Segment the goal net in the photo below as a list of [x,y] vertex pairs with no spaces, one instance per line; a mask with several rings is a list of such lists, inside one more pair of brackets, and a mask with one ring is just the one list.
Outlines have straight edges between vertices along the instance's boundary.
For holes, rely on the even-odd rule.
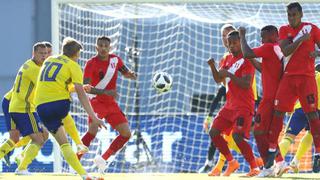
[[[56,49],[60,46],[63,38],[70,36],[82,42],[84,47],[79,63],[83,67],[88,59],[95,55],[95,43],[97,36],[104,35],[111,37],[112,52],[120,56],[128,67],[132,69],[137,69],[138,78],[136,81],[128,80],[119,75],[117,86],[117,90],[119,94],[118,102],[121,108],[128,118],[132,132],[141,132],[142,137],[150,151],[146,151],[142,142],[137,146],[138,133],[134,133],[127,145],[109,163],[108,172],[134,172],[138,171],[151,172],[195,172],[204,164],[210,140],[209,136],[203,131],[202,123],[209,110],[210,105],[217,91],[218,85],[214,82],[207,64],[207,59],[213,57],[217,63],[226,51],[222,43],[220,29],[225,23],[232,23],[235,27],[242,26],[247,27],[247,38],[251,47],[259,46],[260,42],[260,33],[259,29],[268,24],[279,26],[287,23],[285,3],[246,3],[242,2],[232,3],[198,3],[194,2],[186,3],[109,3],[85,1],[78,2],[58,0],[53,9],[53,42]],[[97,170],[92,163],[95,155],[103,153],[117,134],[109,125],[107,130],[101,129],[91,146],[89,153],[83,156],[81,162],[88,171],[93,172]],[[173,88],[168,92],[159,95],[152,86],[152,77],[156,71],[165,71],[173,77]],[[72,105],[72,111],[81,136],[87,131],[87,116],[76,98]],[[320,25],[320,3],[303,3],[304,20]],[[56,171],[70,172],[69,167],[60,155],[56,163]],[[239,172],[249,172],[249,166],[244,160],[242,155],[234,154],[241,164]],[[304,171],[310,171],[311,158],[311,150],[301,163]],[[260,74],[256,73],[258,91],[261,96]],[[252,137],[250,143],[254,149],[254,153],[258,156],[256,146]],[[286,160],[291,160],[294,154],[288,153]],[[214,160],[218,159],[217,152]]]

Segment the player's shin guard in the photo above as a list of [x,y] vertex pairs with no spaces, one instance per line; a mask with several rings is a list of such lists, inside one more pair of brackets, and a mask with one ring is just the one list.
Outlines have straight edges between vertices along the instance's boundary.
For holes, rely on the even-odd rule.
[[61,151],[65,159],[68,163],[80,176],[88,174],[86,172],[80,163],[76,155],[73,151],[70,144],[69,143],[65,143],[60,146]]
[[110,146],[107,150],[102,156],[104,160],[107,160],[110,156],[114,154],[120,149],[124,146],[124,145],[129,139],[128,137],[124,137],[120,135],[118,135],[113,141]]
[[0,150],[0,159],[1,159],[8,153],[13,149],[15,148],[15,143],[10,139],[7,140],[1,145]]
[[311,133],[308,131],[303,137],[300,142],[295,156],[294,159],[298,160],[299,161],[300,161],[303,155],[311,148],[313,140],[312,137]]
[[241,153],[249,164],[250,164],[250,168],[253,169],[257,168],[257,166],[254,155],[253,154],[252,150],[249,144],[243,139],[238,142],[236,141],[237,144],[241,152]]
[[294,141],[291,137],[287,136],[283,138],[282,138],[281,142],[279,144],[279,148],[282,156],[285,157],[290,148],[291,145]]
[[263,133],[265,134],[254,134],[254,135],[256,142],[259,153],[265,165],[267,156],[268,148],[267,133]]
[[309,121],[311,133],[312,135],[315,147],[315,151],[316,153],[320,153],[320,120],[318,119],[314,119]]
[[26,148],[24,156],[21,161],[20,165],[18,166],[18,170],[26,170],[28,166],[34,159],[37,155],[40,149],[40,146],[38,144],[30,143],[29,143]]
[[78,144],[82,144],[82,142],[81,142],[79,134],[74,121],[72,117],[68,114],[63,120],[63,123],[65,131],[66,131],[74,142],[78,145]]
[[283,125],[283,120],[284,116],[282,115],[280,116],[274,115],[272,121],[270,125],[269,134],[269,150],[276,150],[278,146],[278,139],[282,129]]
[[233,159],[233,157],[228,147],[226,142],[223,137],[219,134],[220,135],[216,135],[212,137],[212,140],[214,144],[225,157],[227,161],[232,161]]

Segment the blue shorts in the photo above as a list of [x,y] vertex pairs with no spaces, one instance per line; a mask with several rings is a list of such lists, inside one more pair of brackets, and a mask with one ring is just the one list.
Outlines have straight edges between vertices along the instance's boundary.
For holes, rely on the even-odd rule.
[[4,114],[5,122],[7,130],[8,131],[15,129],[16,129],[16,126],[10,115],[9,111],[9,107],[10,101],[8,99],[4,98],[3,97],[2,104],[2,109]]
[[60,101],[55,101],[47,103],[42,104],[37,106],[37,111],[41,119],[41,120],[45,126],[51,133],[55,134],[57,131],[59,127],[63,125],[62,120],[68,115],[70,108],[70,101],[68,100],[58,100]]
[[27,136],[34,133],[42,132],[42,130],[40,126],[39,127],[40,119],[37,113],[35,112],[31,112],[29,113],[10,113],[11,117],[15,123],[17,128],[20,132],[22,136]]
[[286,130],[286,133],[288,133],[292,134],[296,136],[305,128],[305,130],[310,130],[309,123],[307,117],[305,115],[304,110],[303,112],[302,108],[299,108],[295,110],[291,118],[288,123],[289,123]]

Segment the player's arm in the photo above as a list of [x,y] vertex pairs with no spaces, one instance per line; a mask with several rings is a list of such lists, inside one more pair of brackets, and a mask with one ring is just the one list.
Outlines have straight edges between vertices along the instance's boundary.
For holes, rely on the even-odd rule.
[[137,77],[136,73],[128,68],[127,66],[123,65],[123,66],[119,68],[119,70],[123,76],[129,79],[131,79],[136,80],[137,78]]
[[243,58],[245,58],[249,60],[257,70],[261,72],[261,63],[255,59],[253,59],[257,57],[253,50],[249,46],[245,37],[246,31],[244,27],[240,27],[239,30],[240,39],[241,49],[243,54]]
[[286,57],[292,54],[302,43],[310,38],[310,33],[306,33],[303,35],[302,36],[292,43],[290,43],[289,39],[286,39],[280,40],[279,44],[281,49],[284,56]]
[[216,83],[220,83],[224,81],[224,78],[220,76],[219,72],[215,66],[215,63],[213,58],[210,58],[207,62],[211,70],[213,78],[214,79]]
[[94,87],[90,85],[91,81],[91,78],[89,78],[85,77],[84,80],[84,85],[83,87],[85,91],[86,92],[90,94],[102,95],[102,94],[114,97],[115,98],[119,97],[118,96],[117,92],[115,91],[117,90],[113,90],[99,89]]
[[240,87],[246,89],[251,88],[251,85],[252,75],[245,75],[241,77],[238,77],[231,73],[227,70],[225,69],[221,69],[220,71],[219,69],[219,74],[223,77],[229,77],[231,80],[232,81]]

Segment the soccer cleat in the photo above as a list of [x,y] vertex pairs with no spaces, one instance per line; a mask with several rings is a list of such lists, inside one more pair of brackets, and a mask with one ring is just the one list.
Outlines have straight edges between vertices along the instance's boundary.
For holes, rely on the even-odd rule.
[[264,166],[264,165],[263,161],[261,157],[256,157],[255,159],[256,163],[259,168]]
[[77,155],[82,155],[88,152],[89,151],[88,147],[83,144],[78,144],[77,147]]
[[97,167],[98,167],[99,173],[104,173],[104,171],[105,171],[107,167],[106,165],[106,161],[99,155],[98,155],[94,158],[94,162]]
[[318,154],[314,156],[313,167],[313,171],[314,173],[318,173],[320,170],[320,154]]
[[205,163],[205,165],[201,167],[198,171],[198,173],[208,173],[213,167],[211,164],[213,163],[209,164],[210,163]]
[[15,172],[16,175],[31,175],[31,174],[27,169],[23,170],[16,169]]
[[4,161],[6,165],[6,166],[10,167],[11,166],[10,157],[9,153],[4,156]]
[[294,161],[291,161],[290,163],[290,167],[294,173],[298,173],[299,171],[299,163]]
[[274,168],[272,167],[268,169],[265,169],[265,168],[261,171],[260,172],[257,177],[275,177],[275,175]]
[[236,161],[235,159],[233,160],[229,162],[228,163],[228,164],[227,168],[223,174],[223,176],[229,176],[239,168],[240,166],[238,162],[239,161]]
[[104,180],[104,178],[102,177],[96,177],[92,176],[92,177],[88,175],[83,175],[82,178],[84,180]]
[[250,169],[250,172],[246,174],[246,177],[253,177],[259,175],[260,171],[259,168],[253,168],[255,169]]
[[281,162],[276,163],[275,168],[275,173],[277,177],[281,177],[284,173],[288,172],[290,168],[285,161],[281,161]]
[[218,168],[214,168],[211,172],[208,173],[208,176],[220,176],[221,172]]

